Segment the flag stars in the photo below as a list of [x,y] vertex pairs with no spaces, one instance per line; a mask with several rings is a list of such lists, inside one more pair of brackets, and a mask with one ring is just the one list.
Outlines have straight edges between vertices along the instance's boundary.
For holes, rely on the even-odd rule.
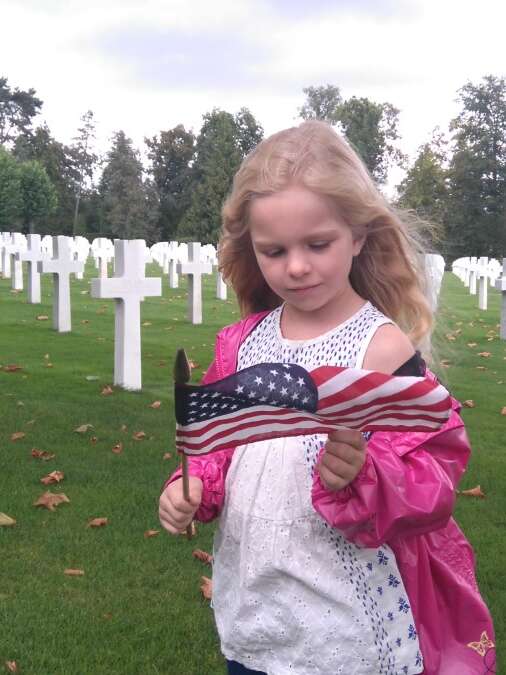
[[271,369],[269,372],[273,375],[275,376],[279,374],[277,370]]
[[300,376],[297,380],[297,383],[299,387],[302,386],[304,386],[304,379],[301,377]]
[[244,386],[240,385],[238,385],[235,390],[236,393],[238,394],[243,393],[244,389]]
[[293,401],[294,400],[297,400],[299,398],[299,394],[296,392],[294,392],[291,397]]
[[255,398],[256,394],[256,392],[252,391],[250,391],[248,395],[248,398]]
[[263,380],[260,376],[256,376],[258,377],[255,377],[255,384],[259,385],[263,384]]
[[277,388],[276,387],[275,383],[271,382],[269,382],[268,389],[269,387],[269,391],[273,391]]
[[283,375],[287,382],[289,382],[293,379],[291,374],[287,372]]
[[288,391],[286,387],[282,387],[280,391],[280,393],[282,396],[286,396],[288,393]]

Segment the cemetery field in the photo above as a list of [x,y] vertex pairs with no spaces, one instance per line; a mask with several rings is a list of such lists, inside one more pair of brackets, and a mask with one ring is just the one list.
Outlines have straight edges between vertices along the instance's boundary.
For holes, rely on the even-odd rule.
[[[42,305],[28,305],[25,291],[12,293],[10,280],[0,279],[0,511],[17,520],[13,527],[0,527],[0,673],[6,661],[14,661],[23,675],[221,675],[224,671],[208,600],[203,599],[199,589],[201,576],[211,577],[211,569],[191,556],[195,548],[211,552],[213,525],[197,525],[197,536],[191,541],[166,535],[158,523],[158,498],[164,479],[179,464],[173,446],[172,367],[176,349],[184,346],[195,365],[192,381],[198,381],[211,358],[216,331],[239,317],[235,303],[215,299],[215,279],[203,279],[203,325],[193,326],[186,321],[186,283],[180,279],[180,289],[170,289],[164,277],[162,298],[147,298],[142,305],[143,390],[139,394],[112,388],[114,303],[89,297],[89,279],[98,275],[90,263],[83,281],[72,280],[72,333],[59,334],[52,330],[52,292],[49,275],[42,276]],[[499,657],[505,659],[506,615],[506,537],[506,415],[500,415],[506,404],[506,342],[498,340],[499,293],[489,290],[489,311],[479,312],[476,300],[456,277],[446,273],[442,292],[436,369],[457,399],[474,401],[474,407],[465,408],[463,413],[475,452],[459,490],[481,486],[486,498],[457,496],[456,516],[477,553],[479,585],[495,619]],[[52,511],[32,505],[47,489],[69,498]],[[54,470],[65,474],[60,483],[44,486],[39,480]],[[32,457],[33,448],[56,455],[48,460]],[[94,518],[108,518],[103,527],[88,527]],[[150,266],[147,273],[160,277],[159,266]],[[67,576],[67,569],[84,571],[80,576]],[[151,530],[160,530],[155,536],[145,536]]]

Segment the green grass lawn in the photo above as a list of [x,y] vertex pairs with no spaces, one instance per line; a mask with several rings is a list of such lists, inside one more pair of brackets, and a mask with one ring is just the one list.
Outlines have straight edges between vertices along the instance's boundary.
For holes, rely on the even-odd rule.
[[[28,675],[126,675],[130,674],[211,675],[224,672],[210,608],[199,592],[200,575],[210,576],[210,570],[191,556],[193,548],[211,549],[213,526],[200,526],[193,542],[164,534],[146,539],[145,531],[160,528],[157,516],[158,497],[163,480],[178,464],[173,448],[172,367],[175,350],[182,345],[196,365],[192,378],[197,382],[211,358],[215,334],[220,327],[239,318],[235,303],[216,300],[211,280],[204,287],[204,325],[192,326],[186,320],[185,283],[176,291],[164,287],[163,298],[149,298],[142,304],[143,392],[135,393],[114,389],[112,396],[101,395],[104,385],[112,385],[114,304],[89,297],[89,279],[97,274],[89,264],[84,281],[72,281],[72,334],[57,334],[51,327],[52,301],[49,275],[43,276],[43,304],[29,305],[25,293],[11,293],[9,280],[0,280],[0,365],[17,364],[23,369],[0,374],[0,510],[18,520],[13,528],[0,527],[0,673],[5,661],[16,661],[21,673]],[[494,615],[499,646],[506,633],[505,544],[506,505],[505,418],[500,412],[506,401],[506,343],[498,340],[499,295],[491,290],[488,311],[482,313],[457,278],[447,274],[443,290],[437,363],[446,358],[450,365],[439,370],[457,399],[473,399],[476,405],[463,411],[475,452],[460,489],[481,485],[487,499],[458,498],[457,518],[476,550],[480,587]],[[66,494],[71,501],[52,512],[32,505],[46,489]],[[56,469],[66,474],[62,483],[46,488],[39,478]],[[47,463],[31,457],[32,447],[57,454]],[[89,519],[107,516],[109,525],[97,529],[86,527]],[[65,568],[83,569],[84,577],[64,576]],[[82,424],[93,425],[84,435],[73,431]],[[145,440],[133,440],[134,432],[145,431]],[[14,432],[26,433],[19,441],[10,440]],[[120,455],[111,451],[119,442],[124,446]],[[155,400],[162,402],[158,409],[148,407]],[[49,315],[49,321],[36,320],[38,315]],[[487,358],[476,355],[484,350],[492,354]],[[166,452],[173,452],[172,459],[163,459]],[[158,266],[149,271],[159,276]]]

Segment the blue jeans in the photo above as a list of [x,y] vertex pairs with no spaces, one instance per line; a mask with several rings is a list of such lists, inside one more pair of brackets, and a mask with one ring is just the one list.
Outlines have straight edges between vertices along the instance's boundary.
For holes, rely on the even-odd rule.
[[235,661],[231,661],[227,660],[228,675],[267,675],[261,671],[253,670],[249,669]]

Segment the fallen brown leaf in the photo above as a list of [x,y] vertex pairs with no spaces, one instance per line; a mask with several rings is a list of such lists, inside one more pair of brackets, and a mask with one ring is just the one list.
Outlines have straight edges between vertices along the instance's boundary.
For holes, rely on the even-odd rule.
[[171,452],[167,452],[165,453],[164,454],[162,459],[164,460],[167,460],[172,458],[172,454]]
[[212,599],[212,581],[209,577],[201,576],[201,582],[200,589],[202,594],[205,599],[210,600]]
[[101,395],[106,396],[110,395],[114,393],[114,391],[109,385],[105,385],[101,392]]
[[485,358],[489,358],[491,355],[491,353],[489,352],[483,351],[485,352],[480,352],[479,351],[478,356]]
[[40,482],[46,485],[57,483],[58,483],[63,480],[64,476],[64,473],[60,471],[53,471],[44,477],[40,479]]
[[46,364],[46,368],[53,368],[53,363],[49,362]]
[[202,550],[198,549],[197,549],[192,552],[193,557],[194,557],[202,562],[206,564],[211,564],[213,560],[213,556],[210,554]]
[[152,324],[152,322],[146,321],[142,323],[142,326],[151,326]]
[[15,525],[16,524],[16,520],[7,515],[7,514],[0,512],[0,527],[11,527]]
[[2,369],[5,372],[15,372],[23,369],[23,367],[16,364],[10,364],[3,366]]
[[160,532],[159,530],[150,529],[144,532],[144,538],[149,538],[157,536]]
[[127,432],[128,430],[128,429],[127,425],[123,424],[122,424],[120,428],[121,431],[123,432]]
[[84,570],[80,569],[78,569],[68,568],[64,570],[64,574],[68,576],[83,576],[84,574]]
[[463,402],[463,405],[464,407],[473,408],[475,407],[475,402],[472,400],[467,400]]
[[108,518],[106,517],[98,517],[91,520],[87,523],[87,527],[91,527],[95,528],[102,527],[108,524]]
[[[158,367],[163,367],[167,365],[167,362],[164,360],[160,360],[158,364],[160,366]],[[169,328],[172,329],[172,327]]]
[[14,442],[23,438],[26,436],[25,432],[14,432],[13,434],[12,432],[10,439]]
[[477,343],[475,342],[469,342],[471,343],[467,343],[467,346],[471,348],[473,348],[477,346]]
[[32,420],[31,420],[27,422],[26,421],[26,426],[31,426],[36,423],[35,422],[36,420],[34,419]]
[[486,495],[482,492],[481,487],[480,485],[477,486],[471,489],[461,491],[459,494],[466,496],[481,498],[485,498]]
[[92,436],[91,438],[90,436],[90,441],[92,444],[96,444],[98,441],[98,437],[94,436]]
[[82,321],[81,319],[81,324],[88,324],[91,322],[87,319],[83,319]]
[[[196,528],[195,521],[192,521],[191,526],[191,535],[194,536],[196,535]],[[179,534],[185,536],[187,535],[187,531],[186,528],[179,532]]]
[[33,504],[35,506],[41,506],[46,508],[51,511],[54,511],[56,506],[62,503],[70,503],[69,498],[63,493],[52,493],[49,491],[47,491],[36,500]]
[[501,415],[506,416],[506,406],[502,408],[501,411]]
[[139,432],[134,432],[132,436],[133,439],[138,441],[143,440],[146,438],[146,433],[143,431],[137,431]]
[[123,444],[120,442],[119,442],[112,448],[112,452],[115,454],[121,454],[123,450]]
[[75,432],[82,434],[86,433],[90,428],[93,428],[93,425],[89,424],[83,424],[74,429],[74,433]]
[[5,660],[5,665],[7,672],[14,673],[19,673],[19,671],[18,666],[16,661],[11,661],[7,660],[6,662]]
[[31,452],[31,456],[34,458],[44,460],[42,461],[47,461],[51,459],[55,458],[56,455],[54,453],[50,453],[47,451],[40,450],[36,448],[32,448]]
[[162,402],[157,400],[150,404],[149,405],[148,407],[155,409],[161,408],[160,407]]
[[484,366],[476,366],[476,369],[483,371],[487,370],[488,369]]
[[36,320],[40,321],[44,321],[49,319],[48,315],[38,315],[36,318]]
[[192,361],[194,360],[189,360],[189,364],[190,368],[195,369],[200,367],[200,364],[196,362]]

